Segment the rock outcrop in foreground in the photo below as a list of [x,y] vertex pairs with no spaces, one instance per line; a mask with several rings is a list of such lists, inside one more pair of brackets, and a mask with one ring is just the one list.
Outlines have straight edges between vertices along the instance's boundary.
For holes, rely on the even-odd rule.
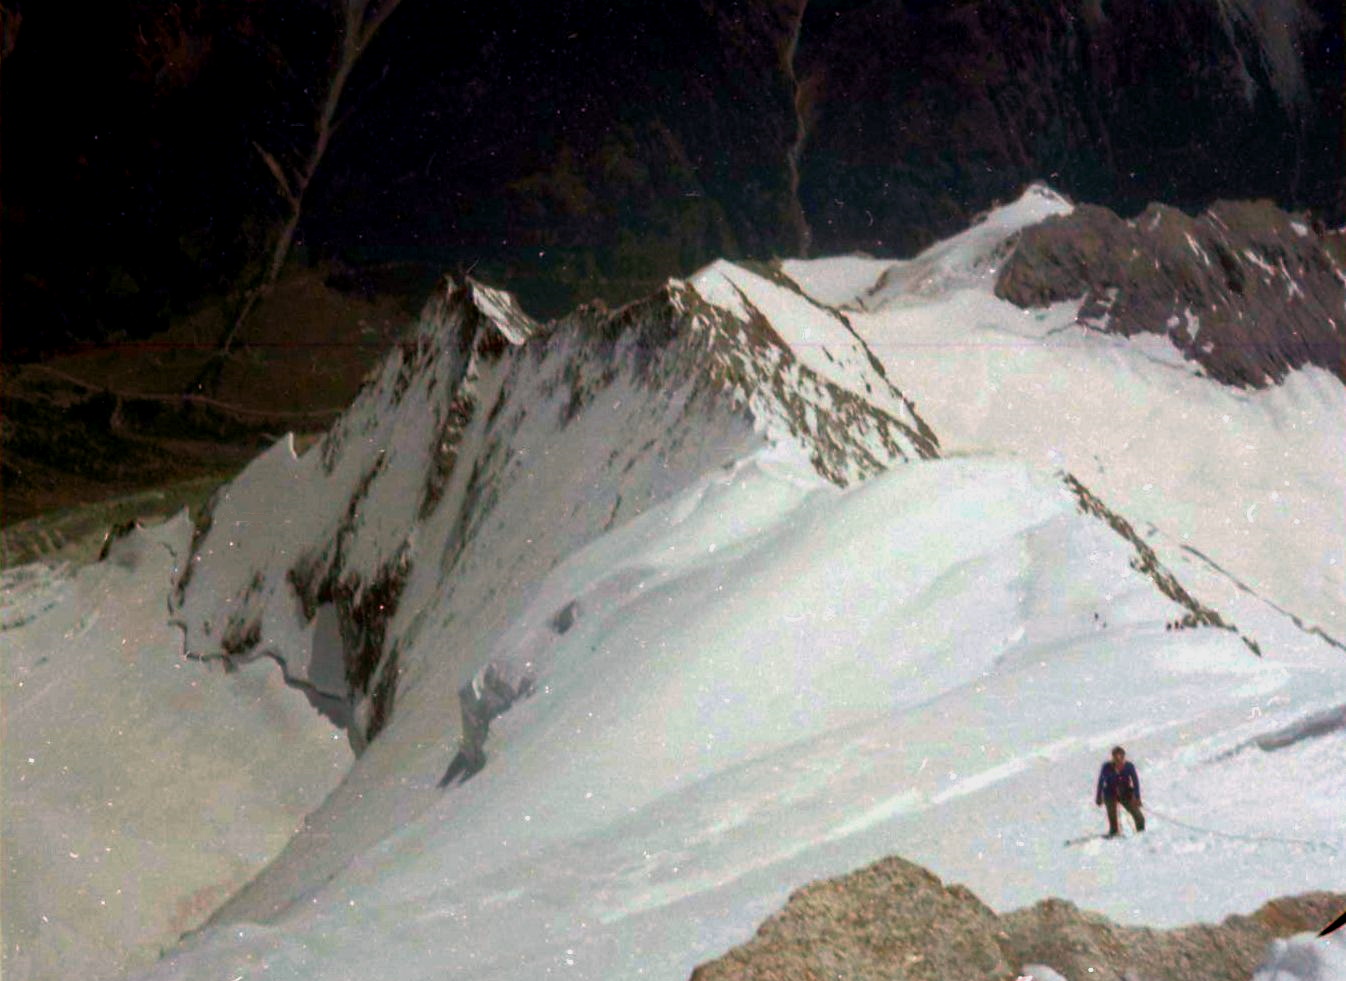
[[892,856],[844,877],[812,883],[794,893],[784,908],[763,923],[754,939],[694,971],[691,981],[816,981],[843,978],[847,981],[1000,981],[1017,977],[1026,965],[1043,965],[1071,981],[1247,981],[1266,957],[1268,945],[1277,938],[1320,928],[1346,905],[1346,896],[1321,892],[1270,901],[1250,916],[1231,916],[1222,923],[1165,930],[1121,926],[1062,900],[1050,899],[1005,915],[996,914],[963,885],[947,885],[924,868]]

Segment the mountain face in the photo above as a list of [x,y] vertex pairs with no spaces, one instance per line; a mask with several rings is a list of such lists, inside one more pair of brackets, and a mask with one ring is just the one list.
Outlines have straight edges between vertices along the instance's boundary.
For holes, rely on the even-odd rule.
[[1346,273],[1330,254],[1328,241],[1269,204],[1221,203],[1194,219],[1175,209],[1152,205],[1129,223],[1106,209],[1086,207],[1025,230],[997,282],[997,295],[1024,307],[1042,307],[1084,296],[1078,323],[1126,336],[1146,331],[1168,337],[1185,358],[1201,365],[1213,377],[1227,384],[1260,387],[1283,380],[1290,371],[1308,365],[1320,366],[1346,382]]
[[[392,716],[405,656],[424,640],[426,610],[433,606],[455,649],[479,650],[510,616],[522,584],[535,582],[583,544],[693,485],[709,468],[730,466],[764,446],[788,441],[821,478],[844,488],[907,461],[937,458],[940,439],[889,377],[865,337],[882,343],[881,313],[911,295],[957,294],[977,283],[1018,308],[1055,310],[1045,337],[1070,329],[1128,336],[1144,331],[1170,339],[1177,359],[1219,382],[1269,384],[1306,365],[1344,371],[1336,315],[1346,317],[1346,278],[1311,230],[1270,206],[1223,205],[1197,221],[1158,207],[1129,223],[1098,207],[1075,208],[1046,188],[1033,188],[1019,202],[910,263],[852,263],[874,284],[848,300],[819,300],[809,266],[754,270],[722,261],[614,312],[597,305],[545,326],[529,318],[510,294],[452,278],[321,445],[301,458],[281,443],[211,501],[194,535],[193,559],[177,586],[176,614],[184,624],[188,653],[243,662],[268,653],[310,684],[315,703],[348,729],[359,753]],[[462,690],[457,714],[475,730],[538,683],[531,670],[507,680],[492,670]],[[1179,587],[1152,552],[1139,563],[1195,623],[1228,626]],[[1112,520],[1113,514],[1075,476],[1067,481],[1085,511]],[[540,480],[552,500],[573,501],[563,520],[536,501]],[[1319,604],[1299,593],[1289,605],[1318,612]],[[1147,550],[1124,520],[1113,527]],[[857,311],[869,315],[868,327],[851,322]],[[294,497],[310,502],[298,515]]]
[[[209,504],[194,542],[195,560],[177,586],[189,651],[246,659],[272,649],[330,696],[350,699],[357,747],[376,735],[391,714],[401,654],[422,631],[425,605],[434,603],[444,624],[473,637],[477,620],[491,624],[482,599],[512,605],[518,585],[535,579],[584,542],[688,486],[709,468],[728,466],[767,443],[789,439],[805,452],[818,475],[842,485],[865,478],[905,460],[937,457],[936,439],[841,316],[811,305],[791,289],[742,269],[724,265],[613,313],[591,308],[545,330],[520,311],[513,298],[471,281],[450,283],[373,382],[316,450],[300,459],[281,444]],[[798,349],[779,334],[752,296],[764,305],[787,303],[811,311],[801,328],[809,346]],[[332,616],[339,644],[333,651],[302,634]],[[265,542],[266,560],[248,548],[246,565],[229,560],[240,539]],[[550,499],[576,503],[553,515],[535,499],[541,481]],[[301,517],[292,513],[295,494],[311,502]]]
[[[1323,615],[1342,588],[1288,577],[1226,519],[1262,488],[1247,471],[1186,445],[1190,428],[1237,412],[1239,436],[1285,448],[1284,402],[1307,399],[1321,423],[1346,397],[1338,379],[1290,394],[1285,384],[1242,404],[1197,364],[1086,326],[1087,295],[1030,311],[997,296],[1034,230],[1070,222],[1078,209],[1044,187],[910,261],[822,260],[755,269],[722,261],[615,312],[592,306],[549,325],[530,320],[507,293],[452,279],[325,440],[300,458],[282,442],[221,491],[198,528],[172,607],[189,657],[245,665],[265,654],[348,734],[358,761],[274,863],[213,913],[203,934],[153,976],[184,977],[207,963],[232,970],[235,923],[284,929],[313,890],[324,896],[305,926],[339,938],[344,961],[364,928],[340,906],[372,874],[391,909],[478,881],[492,896],[543,876],[577,918],[617,923],[589,964],[593,977],[623,975],[649,955],[661,971],[691,969],[677,929],[650,956],[647,931],[672,929],[664,911],[628,924],[633,910],[694,909],[686,925],[712,944],[762,900],[754,885],[850,862],[878,842],[871,829],[941,808],[1007,778],[1050,794],[1020,754],[1063,761],[1059,732],[1083,725],[1086,774],[1098,746],[1138,714],[1166,732],[1204,732],[1201,759],[1228,750],[1234,768],[1267,766],[1216,705],[1277,689],[1301,712],[1316,704],[1343,649]],[[1139,386],[1095,403],[1090,440],[1077,447],[1060,406],[1051,425],[1003,372],[968,370],[937,399],[927,375],[907,368],[901,343],[936,328],[956,347],[955,321],[982,333],[972,352],[996,350],[996,330],[1056,358],[1055,338],[1071,335],[1073,354]],[[1327,514],[1341,473],[1304,453],[1303,507],[1256,530],[1277,559],[1327,569],[1316,549],[1341,547]],[[695,838],[738,871],[722,876],[693,848],[693,879],[665,886],[621,866]],[[995,459],[946,400],[975,411],[969,387],[990,400],[1021,460]],[[1095,437],[1137,403],[1164,449],[1103,446]],[[880,758],[836,773],[798,801],[796,777],[869,745]],[[996,704],[1018,706],[973,757],[941,732],[983,725]],[[432,961],[406,964],[408,976],[469,961],[417,939]],[[1100,691],[1086,720],[1055,702],[1061,689]],[[954,861],[945,847],[940,861],[990,887],[973,849]],[[500,953],[489,970],[535,974],[543,948],[516,961]],[[1176,408],[1148,403],[1145,386],[1189,385]],[[1185,503],[1202,491],[1225,498],[1192,527]],[[1314,743],[1286,718],[1262,724],[1302,749]],[[946,436],[897,380],[918,386],[947,425]],[[543,937],[553,914],[505,902]],[[1048,460],[1017,440],[1036,432],[1058,441]],[[1222,884],[1207,909],[1223,913],[1241,893]],[[727,903],[735,916],[707,934],[707,911]],[[769,826],[786,835],[779,850],[752,845]],[[1041,368],[1021,376],[1030,385],[1070,374]],[[370,867],[364,863],[396,827],[397,843]],[[996,902],[1020,894],[997,869]],[[570,880],[573,869],[606,884],[592,892]],[[495,928],[474,915],[469,933],[490,938]],[[303,931],[279,942],[295,958]],[[1182,411],[1188,428],[1153,421]],[[873,766],[897,785],[877,792]],[[469,955],[508,948],[484,939]],[[323,958],[294,961],[321,975]],[[929,780],[910,772],[936,758]]]
[[1341,4],[1179,1],[1161,6],[1125,0],[1063,0],[1033,4],[870,2],[808,5],[798,67],[815,121],[807,132],[800,184],[818,248],[826,253],[862,248],[873,252],[908,254],[964,224],[970,214],[1016,192],[1016,185],[1041,178],[1075,197],[1133,215],[1153,200],[1195,211],[1219,198],[1268,197],[1291,207],[1306,205],[1335,215],[1343,204],[1340,84],[1342,49]]
[[[671,274],[686,274],[717,257],[762,259],[857,250],[909,256],[1037,178],[1129,217],[1155,199],[1192,212],[1219,198],[1267,197],[1290,209],[1311,208],[1332,225],[1344,220],[1341,0],[1222,0],[909,3],[902,0],[746,0],[728,5],[679,2],[612,11],[589,0],[451,11],[427,0],[402,0],[352,75],[340,124],[307,197],[299,235],[302,256],[338,262],[342,289],[423,289],[438,270],[459,265],[513,283],[530,311],[555,316],[597,293],[614,302],[639,297]],[[336,23],[321,4],[295,11],[258,5],[156,4],[125,0],[82,13],[85,30],[72,37],[60,4],[19,4],[25,15],[4,69],[4,292],[9,356],[125,333],[139,337],[230,288],[262,248],[286,203],[259,147],[278,160],[303,159],[312,149],[314,104],[328,73]]]
[[[5,740],[5,795],[24,793],[28,813],[61,812],[64,855],[143,854],[147,887],[134,907],[90,887],[64,863],[27,863],[6,877],[6,907],[81,888],[107,904],[81,906],[81,920],[30,916],[5,955],[20,977],[62,976],[122,937],[106,976],[235,978],[264,965],[270,977],[681,977],[738,945],[804,881],[838,875],[894,853],[968,887],[936,902],[975,919],[1058,896],[1121,921],[1168,927],[1255,908],[1269,897],[1332,887],[1340,878],[1342,643],[1346,385],[1311,359],[1246,387],[1224,382],[1173,332],[1100,327],[1089,281],[1071,278],[1073,249],[1124,257],[1136,229],[1039,186],[909,260],[848,257],[768,264],[718,261],[614,310],[597,303],[541,323],[505,291],[451,276],[322,441],[301,453],[283,438],[216,494],[193,528],[133,531],[76,582],[119,612],[108,631],[71,603],[68,571],[8,585],[6,702],[27,722]],[[128,643],[147,652],[155,693],[139,717],[148,733],[171,731],[177,704],[209,703],[201,719],[247,718],[216,743],[206,735],[138,741],[117,770],[116,794],[150,813],[177,773],[185,816],[166,827],[144,820],[110,843],[104,790],[64,776],[118,748],[96,730],[51,743],[42,722],[79,711],[83,661],[97,662],[100,706],[134,694],[142,676],[122,670]],[[1091,796],[1100,755],[1122,740],[1140,764],[1153,821],[1141,840],[1060,845],[1102,825]],[[231,833],[268,842],[222,870],[211,777],[244,782],[253,759],[260,776],[304,787],[289,810],[236,815]],[[1139,311],[1174,283],[1195,295],[1227,296],[1221,263],[1183,265],[1156,239],[1157,278],[1119,279],[1116,308]],[[1250,252],[1278,272],[1265,289],[1297,288],[1325,310],[1339,301],[1311,261],[1320,238],[1311,226],[1280,274],[1267,241]],[[48,855],[40,822],[6,822],[6,855]],[[203,857],[177,891],[162,839]],[[974,930],[989,969],[1018,958]],[[1114,933],[1090,920],[1079,928],[1104,948]],[[219,770],[200,763],[197,750],[228,757]],[[1225,241],[1202,227],[1199,248]],[[1043,284],[1006,298],[1010,283]]]

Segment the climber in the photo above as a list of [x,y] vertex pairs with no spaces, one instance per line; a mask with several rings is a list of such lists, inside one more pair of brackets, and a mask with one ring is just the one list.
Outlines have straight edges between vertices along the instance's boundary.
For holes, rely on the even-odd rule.
[[1096,791],[1096,806],[1106,805],[1109,823],[1108,837],[1116,837],[1120,835],[1118,819],[1118,804],[1125,808],[1134,821],[1137,832],[1144,832],[1145,821],[1141,808],[1141,796],[1139,780],[1135,766],[1126,760],[1125,750],[1117,745],[1111,752],[1111,760],[1104,763],[1099,774]]

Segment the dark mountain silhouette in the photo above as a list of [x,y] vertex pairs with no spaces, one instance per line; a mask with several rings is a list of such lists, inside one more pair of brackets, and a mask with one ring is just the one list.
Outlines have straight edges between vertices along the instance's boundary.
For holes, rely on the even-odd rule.
[[[1054,0],[1048,3],[756,0],[611,6],[588,1],[456,7],[426,0],[404,0],[363,55],[345,91],[338,130],[307,194],[294,261],[326,263],[343,291],[419,293],[445,268],[467,268],[511,284],[535,313],[548,316],[594,294],[621,301],[718,256],[755,257],[863,249],[907,255],[1037,177],[1076,197],[1132,214],[1152,200],[1195,211],[1219,198],[1265,197],[1338,223],[1343,217],[1341,0],[1312,0],[1276,5],[1208,0]],[[120,336],[147,336],[209,301],[238,291],[255,271],[286,208],[259,145],[280,160],[307,154],[338,22],[324,4],[119,0],[99,4],[13,3],[24,19],[3,69],[3,311],[7,360]]]

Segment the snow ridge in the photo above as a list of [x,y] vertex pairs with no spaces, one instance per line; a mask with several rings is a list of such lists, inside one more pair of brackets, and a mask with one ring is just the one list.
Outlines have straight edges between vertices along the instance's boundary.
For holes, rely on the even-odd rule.
[[[190,651],[244,660],[267,652],[336,697],[334,652],[309,637],[321,616],[336,615],[341,675],[358,721],[351,735],[360,749],[387,724],[411,623],[397,614],[405,593],[426,597],[476,569],[478,550],[498,535],[489,522],[544,474],[532,469],[532,455],[550,456],[588,429],[608,431],[631,422],[652,436],[634,447],[617,447],[590,478],[589,501],[605,500],[578,536],[553,527],[544,533],[558,540],[541,563],[536,538],[529,565],[545,567],[590,535],[677,489],[703,466],[733,460],[759,442],[792,442],[828,480],[846,485],[903,460],[937,455],[934,436],[867,355],[845,379],[800,356],[745,296],[738,310],[708,302],[695,284],[672,282],[655,296],[612,313],[589,309],[546,329],[526,316],[509,294],[470,281],[451,282],[319,446],[300,460],[286,442],[266,454],[212,503],[197,530],[189,572],[179,581],[177,607]],[[685,465],[687,449],[699,459],[682,477],[670,476]],[[808,308],[811,302],[795,294],[786,300]],[[686,439],[693,427],[700,431],[696,447]],[[650,479],[630,477],[639,466]]]

